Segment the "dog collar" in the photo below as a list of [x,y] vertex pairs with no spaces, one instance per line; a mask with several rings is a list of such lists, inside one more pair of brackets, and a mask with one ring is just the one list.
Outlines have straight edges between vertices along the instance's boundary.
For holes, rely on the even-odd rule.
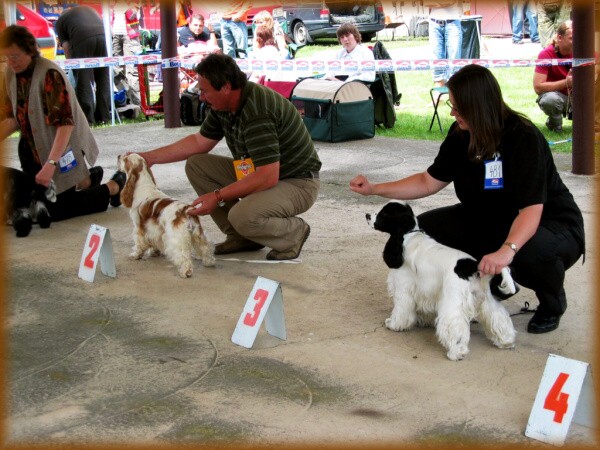
[[419,232],[420,233],[425,233],[425,231],[419,228],[420,229],[415,229],[407,232],[406,234],[415,233]]

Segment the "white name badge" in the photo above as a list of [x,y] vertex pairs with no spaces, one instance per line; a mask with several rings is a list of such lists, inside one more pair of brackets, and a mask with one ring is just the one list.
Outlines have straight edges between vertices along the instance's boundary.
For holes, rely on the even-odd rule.
[[485,162],[485,172],[484,189],[498,189],[503,188],[503,179],[502,160],[491,160]]
[[72,149],[69,149],[58,161],[58,165],[61,172],[62,173],[68,172],[72,169],[77,166],[77,162],[74,155]]
[[594,394],[589,364],[555,355],[550,353],[546,365],[530,415],[525,433],[526,436],[543,442],[559,446],[563,445],[572,421],[588,427],[595,427]]
[[90,282],[94,281],[96,269],[99,263],[103,274],[112,278],[116,278],[116,270],[110,234],[109,230],[98,225],[92,224],[88,233],[87,238],[85,243],[79,268],[78,277]]
[[286,331],[283,304],[283,300],[281,288],[278,282],[261,277],[257,277],[255,284],[250,295],[247,300],[231,339],[233,343],[248,348],[252,347],[261,325],[264,319],[266,332],[282,340],[286,340]]

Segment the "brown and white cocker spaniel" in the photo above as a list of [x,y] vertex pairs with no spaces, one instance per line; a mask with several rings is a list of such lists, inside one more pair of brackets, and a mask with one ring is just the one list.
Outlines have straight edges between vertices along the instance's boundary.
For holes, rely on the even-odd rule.
[[198,217],[188,215],[187,211],[192,205],[171,198],[157,188],[153,174],[147,166],[145,161],[140,155],[133,153],[118,156],[118,168],[127,174],[127,181],[121,193],[121,201],[123,205],[130,209],[130,216],[134,225],[133,237],[134,241],[133,251],[129,256],[135,259],[140,259],[146,256],[157,256],[164,254],[177,266],[179,275],[183,278],[189,277],[193,274],[192,254],[194,250],[205,267],[214,266],[214,248],[205,235]]

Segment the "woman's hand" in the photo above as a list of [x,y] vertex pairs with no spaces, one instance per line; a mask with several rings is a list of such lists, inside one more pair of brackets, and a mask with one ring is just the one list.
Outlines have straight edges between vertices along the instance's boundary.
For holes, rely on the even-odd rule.
[[48,163],[45,163],[40,171],[36,175],[35,179],[36,183],[45,187],[49,186],[54,174],[56,167]]
[[364,175],[359,175],[350,181],[350,189],[353,191],[366,196],[373,194],[373,186]]
[[478,268],[481,273],[492,275],[501,273],[501,270],[512,262],[515,254],[513,250],[508,245],[502,245],[500,249],[495,252],[483,256],[479,264]]

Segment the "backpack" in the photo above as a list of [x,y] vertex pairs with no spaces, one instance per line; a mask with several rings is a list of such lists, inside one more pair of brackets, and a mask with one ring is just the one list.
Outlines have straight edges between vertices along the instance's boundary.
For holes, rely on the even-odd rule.
[[204,120],[209,109],[205,103],[201,102],[197,93],[192,93],[185,91],[181,94],[180,101],[180,114],[181,120],[184,125],[200,125]]

